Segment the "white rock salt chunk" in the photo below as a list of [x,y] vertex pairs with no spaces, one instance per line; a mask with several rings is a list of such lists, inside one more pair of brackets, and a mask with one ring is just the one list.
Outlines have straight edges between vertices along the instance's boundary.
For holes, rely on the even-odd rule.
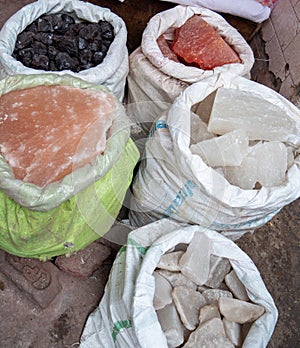
[[291,135],[295,137],[300,137],[300,132],[295,120],[288,116],[284,110],[266,100],[251,93],[235,89],[225,88],[218,88],[208,123],[208,131],[218,134],[224,134],[237,129],[244,129],[251,140],[287,141]]
[[228,273],[230,271],[231,265],[228,259],[212,255],[211,254],[210,259],[210,269],[208,278],[205,284],[205,285],[210,287],[213,288],[219,288],[220,285],[223,281],[225,277]]
[[257,172],[257,180],[262,186],[267,187],[278,186],[284,182],[287,168],[287,151],[286,147],[283,143],[275,141],[270,142],[266,142],[260,145],[261,146],[256,146],[250,154],[256,160]]
[[206,303],[205,299],[200,292],[191,289],[185,286],[174,287],[172,294],[174,303],[178,312],[182,322],[188,330],[194,330],[199,322],[199,312],[200,308],[204,306]]
[[209,304],[211,305],[206,305],[200,308],[199,321],[200,324],[204,323],[204,322],[214,318],[221,318],[219,310],[217,304]]
[[191,115],[191,134],[190,145],[195,144],[201,142],[201,141],[211,139],[211,138],[215,137],[215,135],[207,130],[207,124],[201,120],[201,118],[197,115],[193,113]]
[[172,289],[171,285],[165,278],[155,271],[154,270],[153,275],[155,279],[155,290],[153,302],[155,310],[160,309],[164,307],[172,302]]
[[164,254],[162,256],[157,266],[158,268],[173,271],[180,271],[179,263],[178,265],[179,260],[184,253],[184,251],[175,251],[177,252],[172,252]]
[[183,255],[179,261],[179,265],[182,273],[198,285],[203,285],[207,281],[209,273],[210,253],[210,240],[202,233],[195,233],[186,251]]
[[257,167],[255,159],[247,156],[243,160],[240,166],[229,166],[223,168],[224,176],[230,184],[234,185],[246,190],[254,188],[257,180]]
[[198,347],[205,348],[234,348],[234,345],[230,341],[225,335],[223,324],[221,319],[217,318],[212,319],[207,321],[199,325],[195,331],[190,334],[188,342],[182,348],[194,348]]
[[230,291],[217,289],[208,289],[210,290],[205,290],[202,294],[206,300],[207,304],[211,304],[216,303],[219,299],[220,298],[224,297],[231,298],[233,297],[232,293]]
[[226,335],[235,346],[241,346],[242,342],[242,331],[241,324],[237,324],[239,323],[229,321],[224,318],[223,319],[223,324],[225,332]]
[[225,276],[225,282],[230,291],[231,291],[236,298],[245,301],[249,301],[249,298],[247,294],[246,289],[242,282],[239,279],[236,274],[234,270],[233,269],[230,273]]
[[190,149],[193,154],[198,154],[203,160],[206,164],[212,167],[225,166],[236,166],[240,165],[243,159],[246,155],[248,151],[249,140],[245,131],[243,130],[235,130],[230,132],[219,137],[199,142],[199,143],[191,145]]
[[242,324],[248,322],[254,321],[258,318],[263,314],[265,310],[262,306],[247,302],[236,299],[224,297],[220,297],[218,301],[221,314],[229,321],[236,322]]
[[197,290],[197,285],[185,276],[180,272],[174,272],[166,270],[162,270],[158,269],[155,271],[157,272],[165,278],[166,278],[171,285],[172,287],[181,286],[186,286],[194,290]]
[[170,303],[172,304],[166,305],[163,309],[157,310],[157,314],[159,322],[164,333],[166,337],[167,341],[169,347],[177,347],[183,343],[184,339],[184,327],[182,324],[174,303]]

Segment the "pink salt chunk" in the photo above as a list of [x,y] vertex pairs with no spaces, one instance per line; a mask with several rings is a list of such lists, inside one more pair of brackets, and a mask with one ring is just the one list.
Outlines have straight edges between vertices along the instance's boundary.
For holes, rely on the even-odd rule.
[[16,178],[43,187],[52,182],[60,180],[77,168],[81,167],[90,162],[98,155],[104,152],[106,144],[106,134],[112,123],[114,111],[116,107],[113,96],[100,90],[82,89],[67,86],[54,85],[50,86],[39,86],[22,90],[12,91],[0,97],[0,124],[1,154],[10,165]]

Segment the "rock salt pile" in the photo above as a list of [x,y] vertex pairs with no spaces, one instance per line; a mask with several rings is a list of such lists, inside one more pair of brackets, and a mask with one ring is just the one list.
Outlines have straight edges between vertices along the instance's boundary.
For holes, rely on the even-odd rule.
[[192,136],[197,132],[193,129],[190,149],[192,153],[200,156],[207,165],[218,170],[232,184],[244,189],[279,186],[285,182],[286,172],[293,163],[295,149],[289,143],[290,136],[300,136],[296,122],[286,115],[275,105],[254,95],[250,95],[243,91],[227,88],[218,88],[208,123],[192,120],[192,127],[197,127],[203,134],[202,138],[199,134]]
[[154,307],[162,329],[166,337],[169,347],[182,347],[186,348],[195,347],[221,347],[225,348],[241,347],[252,323],[266,311],[262,306],[252,303],[243,284],[232,268],[228,259],[208,254],[210,240],[203,234],[199,233],[194,236],[189,245],[180,245],[180,250],[172,251],[163,255],[154,272],[155,284]]

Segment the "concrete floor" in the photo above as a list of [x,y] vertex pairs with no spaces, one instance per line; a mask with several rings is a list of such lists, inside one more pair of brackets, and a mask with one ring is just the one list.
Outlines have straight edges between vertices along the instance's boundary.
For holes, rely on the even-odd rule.
[[[44,268],[52,277],[51,290],[43,295],[34,291],[20,280],[13,279],[10,256],[0,251],[0,311],[1,315],[0,334],[0,347],[29,348],[76,347],[87,315],[96,307],[103,293],[104,286],[112,263],[114,254],[91,276],[86,279],[78,278],[59,270],[51,261],[46,265],[39,263],[37,267]],[[268,224],[245,236],[236,242],[252,259],[259,269],[267,287],[274,299],[279,311],[279,319],[268,348],[295,347],[300,346],[299,321],[299,245],[300,199],[283,208]],[[128,28],[128,47],[130,52],[138,47],[143,29],[151,16],[174,5],[170,3],[157,1],[133,1],[125,0],[124,4],[116,0],[112,1],[99,1],[93,1],[99,5],[109,7],[124,19]],[[256,54],[264,54],[264,45],[259,35],[255,35],[254,39],[250,40],[258,27],[252,23],[228,16],[228,20],[248,39]],[[267,62],[261,60],[256,62],[253,68],[252,75],[255,80],[277,90],[276,80],[268,71]],[[0,27],[13,13],[26,4],[32,2],[27,0],[9,1],[0,0]]]

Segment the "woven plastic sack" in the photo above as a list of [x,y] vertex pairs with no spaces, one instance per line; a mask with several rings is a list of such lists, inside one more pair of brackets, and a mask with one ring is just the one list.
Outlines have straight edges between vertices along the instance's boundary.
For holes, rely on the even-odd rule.
[[[44,259],[63,254],[67,254],[83,248],[107,232],[114,222],[121,208],[127,190],[132,180],[132,172],[139,156],[137,148],[130,138],[130,124],[121,103],[114,97],[116,104],[113,122],[103,155],[99,155],[90,163],[74,171],[59,181],[53,182],[42,188],[33,184],[16,179],[4,158],[0,155],[0,248],[12,254],[24,257],[30,257]],[[28,88],[40,85],[63,85],[86,89],[98,89],[111,94],[107,88],[69,76],[61,76],[53,74],[43,74],[39,75],[16,75],[12,77],[8,77],[0,81],[0,96],[13,90]]]
[[243,344],[242,348],[261,348],[266,347],[275,327],[278,314],[274,301],[266,288],[258,270],[252,261],[235,243],[218,233],[198,226],[184,226],[167,219],[163,219],[138,229],[129,234],[127,244],[120,249],[112,268],[104,295],[98,307],[89,317],[82,334],[80,348],[107,348],[120,347],[153,348],[151,347],[168,348],[167,341],[158,321],[153,302],[155,287],[155,281],[152,274],[156,267],[162,255],[180,243],[190,243],[195,233],[203,233],[210,241],[210,254],[228,258],[238,277],[243,283],[252,302],[259,304],[265,308],[265,313],[253,323],[249,332]]
[[[226,21],[223,17],[216,13],[207,9],[201,7],[181,6],[177,6],[173,8],[157,14],[150,19],[143,33],[141,47],[137,48],[129,57],[130,70],[128,77],[128,104],[133,104],[131,111],[128,115],[141,126],[142,131],[140,135],[146,137],[150,128],[149,123],[153,122],[166,108],[166,104],[173,103],[174,99],[189,85],[220,72],[230,72],[234,74],[249,77],[251,69],[254,63],[254,58],[252,50],[240,33]],[[196,14],[201,15],[204,20],[216,29],[219,34],[226,40],[238,54],[242,62],[220,66],[210,70],[204,70],[172,61],[163,55],[157,43],[157,39],[163,34],[168,39],[173,39],[174,30],[182,25],[191,17]]]
[[276,1],[272,0],[268,1],[260,0],[234,0],[236,1],[228,0],[172,0],[171,2],[183,5],[196,6],[204,7],[210,9],[214,11],[231,14],[237,16],[250,20],[257,23],[260,23],[269,18],[271,11],[270,7],[273,7],[270,5]]
[[81,21],[96,22],[100,20],[108,21],[114,27],[115,37],[102,63],[92,68],[81,71],[77,73],[67,70],[52,72],[56,74],[68,74],[75,77],[78,77],[86,81],[106,86],[121,100],[123,99],[126,80],[128,72],[128,53],[126,45],[127,35],[126,25],[122,19],[107,8],[103,8],[90,3],[77,0],[39,0],[25,6],[8,19],[0,31],[0,78],[10,75],[21,74],[40,74],[46,71],[34,69],[27,67],[12,57],[13,52],[18,34],[22,32],[25,28],[42,15],[48,14],[48,15],[62,12],[73,16],[77,22]]
[[201,225],[221,232],[234,239],[265,224],[282,208],[298,198],[300,194],[300,178],[299,155],[295,158],[294,163],[287,171],[285,181],[282,185],[271,187],[263,187],[259,189],[245,190],[230,184],[217,170],[210,167],[197,155],[192,153],[190,149],[192,106],[202,101],[213,92],[219,88],[227,88],[238,89],[252,95],[260,98],[261,102],[265,100],[279,108],[282,113],[290,119],[294,129],[283,141],[298,150],[300,145],[300,112],[293,104],[270,88],[244,78],[232,75],[227,73],[214,76],[189,86],[175,101],[168,111],[158,118],[151,130],[146,143],[145,153],[132,187],[133,194],[130,207],[130,223],[138,227],[165,217],[170,217],[176,221]]

